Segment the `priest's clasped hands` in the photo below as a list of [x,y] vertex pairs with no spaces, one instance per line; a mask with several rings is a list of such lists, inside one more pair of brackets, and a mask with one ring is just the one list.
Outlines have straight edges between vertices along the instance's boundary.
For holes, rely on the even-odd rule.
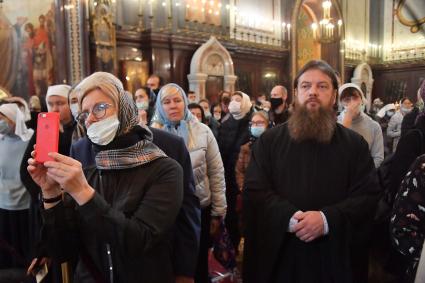
[[310,242],[325,234],[325,225],[324,220],[321,214],[321,212],[317,211],[309,211],[303,212],[298,210],[290,219],[288,228],[288,232],[294,233],[300,240],[306,242]]

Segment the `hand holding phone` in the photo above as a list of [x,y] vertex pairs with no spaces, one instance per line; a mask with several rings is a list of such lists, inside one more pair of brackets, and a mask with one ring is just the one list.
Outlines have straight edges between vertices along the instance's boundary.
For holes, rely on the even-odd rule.
[[31,275],[35,277],[37,283],[41,282],[45,278],[48,273],[49,258],[42,258],[34,258],[30,266],[27,271],[27,275]]
[[52,158],[48,156],[48,152],[58,152],[59,136],[59,113],[54,112],[50,112],[46,113],[43,112],[38,115],[37,129],[36,142],[36,150],[35,159],[38,163],[42,163],[53,160]]

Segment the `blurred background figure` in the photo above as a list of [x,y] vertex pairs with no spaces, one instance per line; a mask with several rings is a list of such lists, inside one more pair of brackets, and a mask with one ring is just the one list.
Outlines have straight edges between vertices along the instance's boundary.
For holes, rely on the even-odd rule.
[[[209,126],[214,135],[217,140],[218,136],[218,135],[220,124],[213,114],[212,116],[213,109],[212,111],[208,100],[207,99],[203,99],[199,101],[199,105],[201,106],[204,111],[205,119],[205,124]],[[221,112],[220,114],[220,120],[221,118]]]
[[237,162],[235,167],[235,171],[236,181],[240,192],[237,198],[236,209],[239,219],[239,227],[242,231],[243,224],[242,226],[242,194],[245,178],[245,173],[251,158],[251,148],[253,144],[269,127],[270,122],[269,120],[268,113],[260,110],[252,114],[249,125],[250,135],[249,141],[241,146]]
[[289,117],[289,111],[287,101],[287,90],[284,86],[280,85],[276,85],[271,91],[270,96],[271,111],[269,111],[269,114],[271,122],[275,125],[281,124],[287,121]]
[[400,107],[398,111],[390,118],[388,125],[387,131],[387,135],[393,139],[392,152],[394,152],[396,148],[400,138],[401,134],[401,126],[404,116],[412,111],[413,107],[413,103],[407,98],[403,98],[400,102]]
[[225,118],[226,120],[228,116],[229,111],[228,107],[230,102],[230,98],[231,96],[230,92],[226,91],[221,91],[219,94],[219,100],[222,112],[222,120],[226,115],[227,117]]
[[203,108],[198,104],[196,103],[189,103],[188,108],[191,113],[192,113],[193,117],[194,117],[200,122],[204,124],[206,124],[205,121],[205,116]]
[[175,84],[167,84],[161,88],[156,104],[156,110],[155,117],[152,124],[153,127],[160,128],[183,138],[190,154],[196,189],[196,194],[199,199],[201,206],[201,237],[197,271],[195,281],[201,283],[208,283],[208,250],[211,243],[211,239],[216,233],[225,217],[227,208],[226,199],[226,186],[224,174],[224,169],[222,160],[217,142],[208,126],[199,121],[203,119],[203,108],[196,104],[192,104],[194,113],[200,118],[196,118],[196,120],[188,108],[188,99],[182,88]]
[[239,222],[236,209],[237,197],[240,193],[235,174],[235,168],[241,146],[249,141],[250,134],[249,129],[249,125],[250,119],[253,109],[250,98],[247,94],[240,91],[237,91],[232,94],[230,103],[228,107],[229,111],[228,115],[222,118],[218,141],[225,171],[226,183],[226,196],[228,208],[226,218],[226,227],[229,232],[230,237],[235,248],[239,246],[240,237]]
[[338,122],[346,127],[351,129],[360,134],[367,141],[371,155],[374,161],[375,166],[377,169],[384,159],[384,147],[382,131],[380,125],[363,112],[365,111],[366,100],[362,91],[356,84],[350,83],[342,85],[339,89],[339,94],[340,104],[344,109],[338,117]]
[[215,118],[217,122],[221,123],[221,120],[223,116],[223,113],[222,108],[220,103],[216,103],[211,106],[211,110],[214,118]]
[[7,103],[0,106],[0,248],[0,269],[22,268],[24,276],[26,268],[29,264],[29,255],[31,243],[29,236],[29,210],[31,198],[24,185],[21,180],[19,168],[29,141],[35,132],[31,129],[28,129],[25,124],[25,116],[16,103]]
[[136,91],[134,95],[135,102],[138,109],[138,114],[140,123],[144,125],[149,125],[153,114],[154,112],[154,107],[151,103],[149,95],[150,91],[150,89],[146,87],[142,87],[137,90]]
[[193,91],[189,91],[187,92],[188,102],[191,103],[198,103],[198,98],[195,92]]

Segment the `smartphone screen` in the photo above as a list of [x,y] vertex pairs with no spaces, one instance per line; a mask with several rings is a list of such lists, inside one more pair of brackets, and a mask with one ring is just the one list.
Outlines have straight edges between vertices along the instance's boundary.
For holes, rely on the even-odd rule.
[[45,161],[49,161],[54,160],[48,156],[48,153],[53,152],[58,152],[59,134],[59,113],[54,112],[50,112],[46,113],[43,112],[38,115],[37,127],[36,144],[36,149],[35,160],[40,163],[44,163]]

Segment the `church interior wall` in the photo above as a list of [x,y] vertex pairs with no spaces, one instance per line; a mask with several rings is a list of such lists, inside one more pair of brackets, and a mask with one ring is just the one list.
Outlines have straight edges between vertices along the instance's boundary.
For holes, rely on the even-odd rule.
[[[284,41],[291,31],[291,41],[296,40],[297,33],[294,26],[282,26],[293,22],[293,12],[297,5],[308,4],[320,17],[320,0],[271,0],[267,1],[249,0],[231,1],[227,0],[219,1],[222,5],[217,17],[210,16],[211,23],[207,23],[208,19],[192,15],[194,20],[188,20],[182,6],[161,6],[162,1],[155,1],[155,7],[151,8],[146,1],[125,0],[121,1],[104,0],[16,1],[4,0],[2,6],[4,16],[10,24],[10,41],[2,40],[3,44],[9,44],[12,59],[8,64],[11,76],[0,81],[0,85],[16,95],[27,97],[37,92],[42,93],[48,84],[63,83],[73,84],[83,77],[97,70],[111,71],[119,76],[130,91],[144,84],[149,73],[157,73],[167,82],[176,82],[188,91],[189,85],[187,76],[190,72],[190,63],[195,51],[214,34],[231,55],[237,80],[236,88],[255,96],[261,93],[268,93],[274,84],[284,84],[291,92],[291,82],[294,75],[294,63],[297,58],[297,46]],[[397,95],[415,97],[417,87],[424,78],[425,50],[425,38],[424,25],[418,26],[418,31],[405,23],[412,18],[404,6],[399,9],[403,17],[393,13],[398,1],[386,0],[369,1],[332,0],[334,5],[339,5],[344,23],[344,36],[342,42],[322,43],[318,54],[341,72],[345,81],[349,82],[357,65],[367,63],[371,66],[374,78],[372,97],[386,97],[389,101]],[[24,44],[29,35],[24,24],[31,23],[37,30],[40,14],[46,17],[47,35],[44,40],[49,48],[50,58],[46,59],[49,75],[30,87],[28,74],[33,74],[26,65]],[[106,4],[108,14],[96,22],[99,31],[96,40],[94,27],[94,8],[99,4]],[[425,1],[412,1],[413,8],[419,19],[425,18]],[[76,7],[77,1],[81,6],[78,11],[81,22],[75,23],[70,14]],[[79,42],[75,44],[70,34],[79,28]],[[102,55],[112,59],[99,65],[99,45]],[[216,87],[223,78],[211,78],[210,82]],[[238,9],[238,14],[231,9],[225,10],[227,5]],[[258,19],[252,18],[259,6]],[[151,13],[159,14],[153,20]],[[332,16],[339,16],[334,9]],[[146,2],[144,7],[139,6],[141,2]],[[173,3],[177,1],[166,1],[163,3]],[[401,89],[388,92],[392,88]],[[82,64],[75,63],[82,59]],[[39,40],[43,37],[39,32]],[[63,63],[57,64],[61,58]],[[338,68],[342,63],[344,68]]]

